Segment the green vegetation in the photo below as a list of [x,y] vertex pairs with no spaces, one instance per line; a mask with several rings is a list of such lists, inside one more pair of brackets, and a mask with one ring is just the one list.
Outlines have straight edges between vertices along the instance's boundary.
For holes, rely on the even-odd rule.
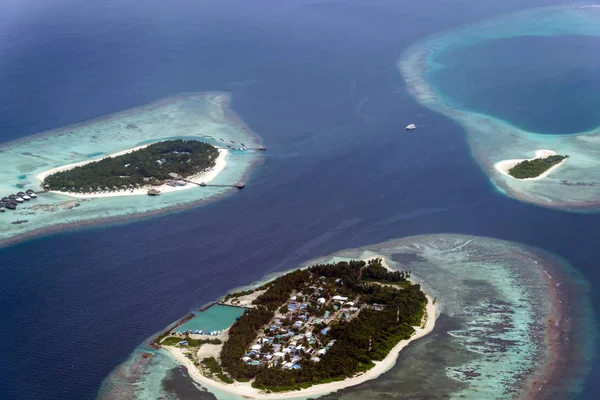
[[152,144],[145,148],[130,153],[115,157],[110,157],[65,171],[55,173],[45,178],[44,185],[49,185],[51,190],[56,190],[72,192],[95,192],[100,190],[114,190],[129,189],[151,183],[160,183],[167,179],[171,179],[169,173],[177,174],[184,178],[208,170],[214,166],[219,153],[217,148],[207,143],[194,140],[170,140]]
[[[224,343],[221,354],[221,366],[233,378],[239,381],[254,379],[253,386],[275,392],[301,389],[316,384],[342,380],[357,373],[372,368],[375,360],[382,360],[400,340],[407,339],[414,333],[413,327],[421,324],[427,300],[419,285],[408,282],[409,272],[389,272],[381,264],[381,259],[370,260],[368,265],[362,261],[340,262],[336,264],[322,264],[289,273],[270,282],[267,290],[254,301],[255,308],[250,309],[229,329],[229,339]],[[320,362],[315,362],[305,357],[296,362],[300,369],[285,369],[268,365],[262,362],[258,365],[252,365],[242,360],[248,350],[277,312],[288,311],[284,307],[293,293],[301,292],[308,299],[315,290],[319,290],[317,297],[322,295],[329,297],[334,294],[358,300],[363,305],[353,318],[340,318],[329,324],[314,324],[313,337],[324,343],[330,343],[325,354],[320,356]],[[317,308],[307,299],[303,300],[312,316],[325,312],[334,312],[334,301]],[[394,285],[378,285],[367,281],[375,281]],[[328,333],[321,332],[322,327],[331,328]]]
[[223,373],[219,373],[215,374],[219,379],[226,383],[230,384],[234,383],[234,380],[230,378],[230,377]]
[[222,369],[217,360],[213,357],[208,357],[210,358],[205,358],[202,360],[202,364],[207,368],[208,368],[211,373],[215,374],[222,373]]
[[178,345],[181,341],[188,341],[188,346],[193,347],[199,347],[204,344],[222,344],[221,340],[217,338],[211,339],[194,339],[187,336],[183,337],[171,336],[166,338],[160,342],[161,345],[172,346]]
[[567,155],[552,155],[544,158],[538,158],[531,160],[522,161],[509,170],[508,174],[518,179],[534,178],[539,176],[552,167],[567,158]]
[[174,346],[181,342],[181,341],[186,340],[179,337],[167,337],[159,344],[169,346]]

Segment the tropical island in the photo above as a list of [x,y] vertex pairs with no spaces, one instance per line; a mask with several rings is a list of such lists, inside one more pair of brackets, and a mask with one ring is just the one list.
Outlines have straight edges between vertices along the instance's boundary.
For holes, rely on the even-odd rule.
[[186,366],[191,376],[202,383],[218,384],[221,389],[256,398],[274,397],[282,398],[282,392],[303,390],[305,395],[323,394],[372,379],[393,366],[398,353],[409,342],[426,334],[433,328],[435,317],[434,301],[429,300],[418,284],[410,282],[410,272],[389,270],[380,257],[366,261],[344,261],[333,264],[320,264],[288,273],[253,290],[227,295],[217,306],[241,307],[245,309],[230,328],[211,332],[169,329],[156,339],[155,344],[167,350]]
[[536,178],[554,166],[560,163],[568,157],[567,155],[557,155],[552,155],[542,158],[536,158],[532,160],[526,160],[519,163],[508,171],[510,175],[518,179]]
[[76,193],[87,193],[133,189],[150,184],[157,186],[168,180],[180,180],[209,170],[214,167],[219,156],[219,150],[210,144],[196,140],[167,140],[140,147],[120,155],[111,156],[55,172],[45,176],[42,184],[48,190]]
[[496,163],[494,166],[496,170],[504,175],[520,180],[540,180],[546,177],[553,171],[563,164],[568,159],[568,155],[562,155],[550,150],[536,150],[534,158],[528,159],[522,159],[504,160]]

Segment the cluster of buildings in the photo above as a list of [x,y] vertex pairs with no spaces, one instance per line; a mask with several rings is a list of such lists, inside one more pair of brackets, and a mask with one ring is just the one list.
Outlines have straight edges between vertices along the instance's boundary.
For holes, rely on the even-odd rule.
[[19,192],[15,194],[11,194],[8,196],[3,197],[0,201],[0,212],[5,212],[6,209],[11,210],[16,210],[18,204],[26,202],[31,200],[37,198],[37,194],[33,190],[29,189],[25,192]]
[[[328,352],[335,342],[329,334],[332,327],[336,322],[343,320],[350,320],[358,315],[359,309],[356,299],[352,299],[333,293],[337,290],[317,284],[308,287],[302,292],[298,292],[292,295],[276,314],[274,318],[259,336],[242,359],[246,363],[250,365],[276,367],[287,369],[302,369],[301,361],[319,362],[324,355]],[[337,278],[334,284],[340,286],[344,284]]]

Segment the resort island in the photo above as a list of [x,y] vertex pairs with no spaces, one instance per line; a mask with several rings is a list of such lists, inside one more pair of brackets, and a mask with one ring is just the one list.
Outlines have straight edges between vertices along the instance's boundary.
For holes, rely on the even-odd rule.
[[148,145],[142,146],[94,161],[86,162],[73,166],[66,166],[49,172],[43,179],[42,185],[44,189],[63,193],[96,194],[117,194],[122,191],[139,194],[144,194],[146,189],[148,195],[160,195],[160,190],[151,188],[147,190],[149,186],[162,186],[181,187],[187,185],[186,178],[195,177],[211,170],[215,167],[221,152],[213,145],[197,140],[167,140]]
[[[410,282],[410,272],[392,271],[383,262],[380,257],[364,261],[344,261],[333,264],[320,264],[288,273],[253,290],[228,295],[218,304],[211,303],[198,314],[192,314],[158,337],[154,343],[170,352],[188,369],[190,376],[202,384],[212,385],[235,394],[251,398],[280,398],[301,395],[324,394],[375,378],[393,366],[399,351],[411,341],[431,331],[435,322],[435,300],[431,301],[418,285]],[[231,327],[212,331],[202,330],[192,322],[216,307],[236,309],[235,321]]]
[[265,157],[265,148],[261,140],[229,107],[231,95],[221,92],[189,93],[170,97],[145,105],[77,124],[34,135],[0,146],[4,167],[0,172],[0,246],[27,238],[55,231],[69,230],[82,225],[137,218],[192,207],[219,200],[243,188],[252,171]]
[[498,172],[516,179],[523,180],[536,180],[543,179],[567,160],[568,155],[560,155],[550,150],[537,150],[534,158],[522,160],[507,160],[501,161],[495,164],[495,168]]

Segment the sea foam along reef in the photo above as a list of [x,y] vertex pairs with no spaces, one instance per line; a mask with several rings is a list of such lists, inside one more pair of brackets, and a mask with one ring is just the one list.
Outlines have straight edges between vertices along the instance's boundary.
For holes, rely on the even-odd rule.
[[[583,380],[588,372],[595,345],[595,324],[588,284],[576,270],[565,261],[547,252],[510,242],[487,238],[448,234],[409,237],[366,247],[338,252],[326,257],[308,261],[304,265],[381,256],[395,269],[412,270],[411,275],[429,295],[437,297],[436,303],[441,313],[433,333],[408,346],[401,352],[396,366],[376,380],[326,396],[326,398],[362,398],[388,394],[401,399],[410,399],[427,394],[434,398],[496,399],[514,398],[529,399],[574,398],[580,391]],[[99,395],[100,399],[124,398],[141,399],[174,395],[173,389],[166,383],[175,372],[181,373],[173,359],[163,350],[154,350],[145,343],[106,378]],[[234,399],[241,398],[208,385],[197,392],[200,397],[213,398],[205,389],[219,399]],[[151,352],[155,357],[145,359],[141,355],[145,352]]]
[[[261,152],[233,149],[245,147],[249,149],[260,147],[260,140],[230,109],[230,95],[226,93],[210,92],[170,97],[144,106],[80,124],[28,137],[1,145],[0,152],[4,166],[0,173],[0,197],[29,188],[38,192],[44,171],[66,165],[100,159],[109,155],[140,146],[167,139],[190,139],[201,140],[227,150],[226,158],[219,160],[219,173],[211,177],[211,185],[232,185],[247,178],[252,168],[261,158]],[[51,192],[39,193],[36,200],[19,206],[16,211],[2,213],[0,217],[4,222],[0,226],[0,243],[4,244],[46,231],[66,229],[75,225],[106,220],[112,220],[169,211],[217,199],[237,189],[229,187],[211,186],[165,193],[159,197],[131,196],[79,198]]]
[[[568,6],[528,10],[491,19],[427,38],[415,44],[406,50],[398,62],[399,69],[404,78],[410,93],[423,105],[455,120],[465,129],[472,154],[481,167],[500,191],[513,198],[543,206],[571,211],[600,212],[600,126],[589,131],[558,135],[548,135],[541,132],[524,131],[501,119],[458,107],[452,100],[451,93],[443,93],[433,85],[429,77],[438,67],[436,57],[454,49],[463,49],[490,40],[528,36],[579,35],[600,36],[600,8],[592,6]],[[503,160],[532,158],[538,149],[550,149],[560,154],[569,154],[569,161],[543,179],[531,181],[516,180],[498,171],[493,165]]]

